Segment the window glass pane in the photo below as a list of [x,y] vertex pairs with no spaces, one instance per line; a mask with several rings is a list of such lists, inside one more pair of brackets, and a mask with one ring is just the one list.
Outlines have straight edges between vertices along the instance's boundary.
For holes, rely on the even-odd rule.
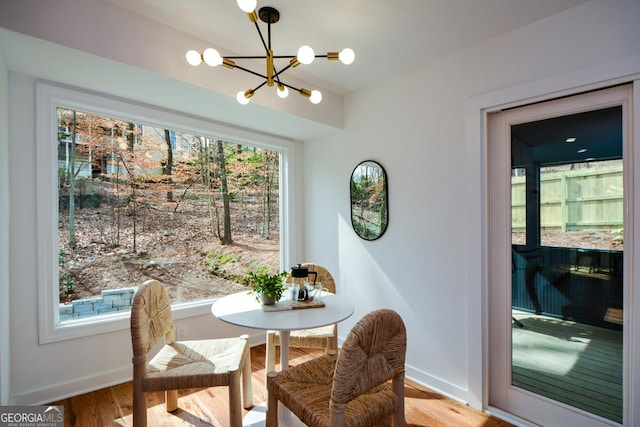
[[522,167],[515,168],[512,168],[511,181],[511,198],[512,220],[512,244],[525,245],[526,243],[526,170]]
[[[517,124],[511,127],[512,171],[515,166],[526,166],[526,223],[527,245],[512,245],[511,282],[512,316],[511,321],[511,384],[515,387],[590,412],[618,423],[622,423],[623,385],[623,256],[623,168],[622,155],[623,139],[621,106]],[[513,211],[520,192],[516,191],[516,173],[512,173]],[[512,221],[512,230],[517,222],[515,212]]]
[[592,249],[623,250],[623,174],[622,159],[618,160],[594,161],[540,167],[540,200],[541,244],[545,246]]
[[135,288],[148,279],[157,279],[166,286],[173,303],[198,301],[245,290],[248,270],[267,269],[276,272],[280,266],[279,226],[280,222],[279,201],[280,152],[213,138],[84,112],[58,108],[58,144],[59,276],[60,321],[76,319],[128,310]]

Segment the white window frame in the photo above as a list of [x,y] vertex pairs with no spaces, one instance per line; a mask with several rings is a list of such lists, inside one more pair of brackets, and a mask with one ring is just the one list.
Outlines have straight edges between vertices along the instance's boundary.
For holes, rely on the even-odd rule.
[[[100,94],[38,82],[36,86],[36,131],[37,237],[37,261],[39,302],[39,343],[44,344],[115,331],[128,329],[130,312],[103,315],[61,322],[59,318],[58,239],[57,135],[58,129],[57,108],[60,107],[172,129],[277,151],[281,154],[280,177],[280,269],[289,264],[292,245],[289,229],[293,215],[293,206],[288,195],[295,191],[295,173],[296,144],[290,140],[240,129],[178,113]],[[207,314],[213,299],[178,304],[174,305],[174,317],[178,319]]]

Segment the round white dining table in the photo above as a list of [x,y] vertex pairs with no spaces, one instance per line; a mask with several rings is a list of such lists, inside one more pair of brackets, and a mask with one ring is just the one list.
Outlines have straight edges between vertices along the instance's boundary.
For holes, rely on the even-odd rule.
[[[291,330],[308,329],[324,326],[340,322],[351,316],[354,311],[354,306],[349,300],[336,294],[323,294],[321,299],[325,303],[324,307],[297,309],[290,309],[275,311],[265,311],[255,297],[245,292],[241,292],[223,297],[214,302],[211,308],[212,314],[218,319],[230,324],[254,329],[271,330],[278,330],[280,334],[280,363],[281,369],[289,368],[289,339]],[[244,419],[243,426],[256,426],[263,425],[266,412],[265,404],[256,406]],[[279,410],[279,417],[280,425],[301,425],[297,419],[283,410]],[[292,301],[283,301],[276,304],[290,305]]]

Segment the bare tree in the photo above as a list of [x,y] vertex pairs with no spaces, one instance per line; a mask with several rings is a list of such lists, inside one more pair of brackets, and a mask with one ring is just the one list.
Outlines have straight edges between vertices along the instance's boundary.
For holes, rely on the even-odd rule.
[[221,244],[226,245],[233,243],[231,228],[231,218],[229,194],[228,188],[224,150],[224,144],[222,140],[217,140],[217,159],[218,173],[220,181],[220,192],[222,193],[223,203],[223,234],[220,239]]
[[210,147],[210,140],[205,137],[197,137],[199,148],[198,166],[202,180],[203,187],[207,193],[208,197],[209,222],[211,231],[214,236],[221,236],[220,225],[215,196],[213,174],[214,176],[214,169],[212,166],[212,155]]
[[69,195],[69,248],[76,248],[75,227],[75,160],[76,156],[75,151],[77,134],[76,130],[77,126],[77,117],[75,109],[72,114],[73,127],[70,150],[70,165],[68,174],[69,176],[69,187],[68,191]]
[[171,142],[171,136],[169,130],[165,129],[164,132],[164,137],[166,145],[167,151],[167,159],[164,168],[164,174],[167,175],[167,182],[169,186],[167,193],[167,201],[173,201],[173,193],[171,189],[172,177],[171,179],[173,164],[173,152]]
[[278,154],[274,152],[265,152],[263,157],[264,165],[263,203],[262,210],[262,237],[269,240],[271,233],[272,201],[272,195],[275,176],[274,171],[277,170],[275,166]]

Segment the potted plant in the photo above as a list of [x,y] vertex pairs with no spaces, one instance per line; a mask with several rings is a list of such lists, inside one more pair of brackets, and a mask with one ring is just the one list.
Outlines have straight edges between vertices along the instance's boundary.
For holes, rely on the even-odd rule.
[[281,299],[286,287],[283,280],[288,276],[288,272],[272,273],[267,270],[257,272],[249,271],[248,275],[250,279],[251,289],[248,293],[256,296],[256,300],[260,302],[264,305],[273,305]]

